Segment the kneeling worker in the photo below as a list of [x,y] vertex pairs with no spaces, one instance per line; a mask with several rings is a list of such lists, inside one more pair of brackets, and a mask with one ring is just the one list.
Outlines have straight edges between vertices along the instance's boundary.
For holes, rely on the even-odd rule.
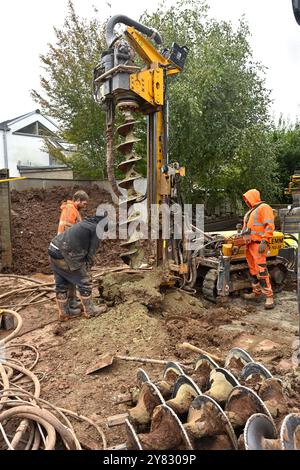
[[96,231],[97,225],[103,218],[103,216],[94,216],[86,219],[74,225],[67,230],[55,236],[51,242],[48,249],[48,253],[50,257],[51,267],[54,273],[56,286],[56,297],[59,314],[59,319],[63,321],[80,314],[80,310],[70,308],[68,296],[68,292],[71,286],[77,286],[79,291],[80,297],[83,307],[84,317],[89,318],[98,314],[103,313],[107,310],[107,306],[96,307],[93,303],[91,298],[92,290],[92,280],[90,275],[87,270],[93,265],[93,260],[99,245],[99,239]]

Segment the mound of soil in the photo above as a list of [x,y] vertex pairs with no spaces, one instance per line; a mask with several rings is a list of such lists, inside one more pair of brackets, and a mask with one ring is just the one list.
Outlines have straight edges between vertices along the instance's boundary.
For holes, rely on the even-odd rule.
[[[60,214],[60,206],[62,202],[70,198],[74,192],[80,189],[85,191],[89,194],[90,198],[87,210],[81,214],[84,217],[90,215],[94,215],[95,211],[99,204],[108,203],[112,203],[110,193],[100,190],[95,184],[92,188],[79,185],[81,186],[75,186],[71,192],[69,188],[58,187],[46,190],[28,190],[20,192],[12,191],[11,197],[12,207],[12,235],[13,265],[11,269],[4,272],[13,272],[17,274],[27,274],[39,272],[46,274],[50,274],[50,272],[47,250],[50,241],[56,235]],[[119,255],[123,251],[118,240],[104,240],[101,244],[96,259],[96,265],[101,266],[116,265],[123,264]],[[147,252],[147,244],[148,243],[144,243],[146,246],[143,250]]]

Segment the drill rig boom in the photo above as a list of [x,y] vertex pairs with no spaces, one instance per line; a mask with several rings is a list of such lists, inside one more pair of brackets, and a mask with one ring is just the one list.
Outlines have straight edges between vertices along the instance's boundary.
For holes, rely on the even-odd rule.
[[[135,120],[135,113],[141,113],[147,116],[147,188],[148,224],[151,211],[151,205],[156,204],[158,208],[163,202],[168,203],[171,190],[169,182],[173,177],[174,167],[169,165],[167,153],[167,77],[182,72],[187,54],[187,47],[181,47],[174,43],[171,50],[160,53],[147,38],[151,38],[158,46],[163,42],[158,32],[123,15],[116,15],[109,20],[106,31],[106,39],[108,48],[102,55],[100,64],[95,68],[94,77],[95,98],[106,112],[107,138],[107,155],[108,177],[115,191],[120,195],[120,190],[127,195],[119,199],[120,209],[127,207],[127,219],[121,224],[128,227],[128,239],[121,244],[125,251],[121,256],[124,261],[132,267],[138,268],[142,264],[143,253],[138,243],[142,236],[138,226],[142,214],[137,204],[145,197],[137,192],[135,182],[142,177],[135,169],[135,164],[143,158],[135,153],[134,147],[139,141],[134,134],[134,127],[139,122]],[[114,119],[116,111],[121,112],[125,122],[116,129],[123,140],[116,148],[124,158],[118,166],[119,170],[126,175],[116,188],[113,170],[113,135]],[[157,263],[167,258],[167,241],[160,238],[157,242]],[[119,22],[128,26],[122,36],[115,35],[114,28]],[[136,54],[144,63],[143,67],[136,66],[134,60]],[[182,174],[179,165],[175,172]]]

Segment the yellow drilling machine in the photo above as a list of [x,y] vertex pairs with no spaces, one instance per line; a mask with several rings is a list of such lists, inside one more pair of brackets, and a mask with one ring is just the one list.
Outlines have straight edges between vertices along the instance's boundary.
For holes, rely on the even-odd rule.
[[[242,233],[227,233],[209,234],[194,226],[192,222],[187,223],[180,194],[180,181],[184,175],[184,169],[177,163],[170,163],[168,159],[168,80],[182,72],[188,52],[187,48],[174,43],[170,49],[163,49],[161,36],[158,32],[123,15],[116,15],[109,20],[106,31],[107,50],[102,54],[101,60],[94,72],[94,96],[106,113],[107,137],[107,166],[109,179],[116,192],[123,191],[119,199],[120,209],[127,207],[127,217],[119,223],[129,229],[128,239],[121,243],[124,249],[123,260],[133,268],[139,268],[143,261],[143,251],[140,245],[142,234],[140,223],[143,218],[141,202],[147,200],[148,226],[156,217],[159,227],[156,242],[156,264],[167,266],[175,281],[184,289],[193,290],[197,282],[201,283],[203,293],[210,301],[225,300],[231,293],[240,291],[251,286],[245,255],[245,246]],[[275,232],[271,244],[267,262],[273,284],[277,289],[282,286],[288,272],[295,264],[295,248],[288,245],[282,232]],[[146,196],[137,190],[137,184],[141,177],[135,168],[142,157],[136,154],[134,147],[140,141],[133,133],[138,122],[136,116],[140,113],[147,117],[147,189]],[[183,224],[187,229],[182,231],[182,236],[175,237],[176,215],[171,214],[170,232],[168,236],[164,235],[162,227],[161,206],[170,206],[175,203],[182,208],[181,217]],[[121,141],[116,148],[124,158],[117,168],[125,175],[117,188],[114,175],[114,124],[117,119],[122,121],[116,130]],[[127,25],[124,33],[117,35],[114,30],[117,24]]]

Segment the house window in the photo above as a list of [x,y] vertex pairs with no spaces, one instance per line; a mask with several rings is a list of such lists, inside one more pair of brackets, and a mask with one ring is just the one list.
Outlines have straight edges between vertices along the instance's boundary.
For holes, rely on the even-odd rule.
[[55,134],[42,124],[40,122],[36,121],[36,122],[30,124],[14,132],[17,134],[24,134],[38,136],[54,136]]
[[39,122],[37,123],[38,127],[38,135],[45,136],[53,136],[56,135],[47,128]]
[[22,128],[16,131],[18,133],[33,135],[37,135],[38,130],[37,127],[37,122],[35,122]]

